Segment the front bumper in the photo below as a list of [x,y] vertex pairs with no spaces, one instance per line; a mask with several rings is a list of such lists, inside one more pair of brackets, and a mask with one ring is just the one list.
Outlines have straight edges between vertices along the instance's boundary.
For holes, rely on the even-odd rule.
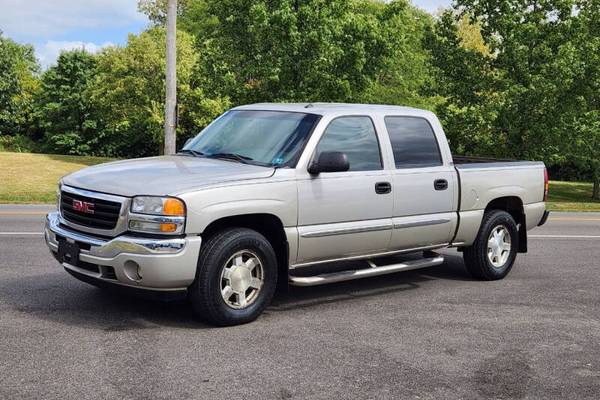
[[142,289],[165,291],[177,291],[185,289],[194,281],[201,243],[201,236],[190,236],[183,238],[153,239],[124,235],[111,239],[107,239],[78,232],[61,225],[58,211],[47,214],[45,230],[45,240],[52,254],[58,258],[59,241],[65,240],[79,245],[79,261],[76,266],[66,262],[61,263],[66,269],[94,280]]

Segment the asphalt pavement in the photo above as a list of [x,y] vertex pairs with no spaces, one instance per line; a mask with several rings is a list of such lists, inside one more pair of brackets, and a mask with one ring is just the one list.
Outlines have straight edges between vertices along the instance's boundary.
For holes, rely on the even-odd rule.
[[0,399],[470,399],[599,399],[600,391],[600,213],[553,213],[547,225],[530,232],[529,253],[519,255],[513,271],[503,281],[481,282],[472,280],[465,270],[459,252],[446,250],[447,262],[438,267],[313,288],[295,288],[279,296],[256,322],[231,328],[212,328],[195,320],[187,303],[162,303],[114,294],[82,283],[68,275],[49,254],[41,234],[46,206],[0,206]]

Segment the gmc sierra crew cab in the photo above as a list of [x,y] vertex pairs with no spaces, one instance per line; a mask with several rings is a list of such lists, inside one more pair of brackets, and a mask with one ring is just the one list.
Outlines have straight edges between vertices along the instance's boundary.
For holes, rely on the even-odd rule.
[[57,192],[58,210],[47,215],[45,239],[53,255],[69,273],[82,280],[97,285],[113,285],[155,293],[186,294],[199,318],[216,325],[233,325],[255,320],[270,303],[278,281],[306,287],[443,264],[443,256],[433,250],[451,247],[461,249],[466,267],[474,277],[485,280],[501,279],[509,273],[519,252],[527,252],[527,231],[545,222],[548,216],[545,205],[549,182],[543,162],[487,160],[452,156],[443,129],[433,112],[396,106],[312,103],[308,104],[254,104],[233,108],[219,117],[174,155],[112,162],[86,168],[62,178]]

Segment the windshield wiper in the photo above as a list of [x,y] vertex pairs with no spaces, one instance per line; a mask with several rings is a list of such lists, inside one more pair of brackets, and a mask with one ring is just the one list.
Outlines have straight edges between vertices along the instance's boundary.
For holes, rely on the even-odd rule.
[[178,154],[190,154],[196,157],[199,157],[204,156],[204,152],[203,154],[202,152],[190,149],[182,149]]
[[238,161],[244,163],[248,161],[252,161],[254,160],[250,157],[246,156],[235,153],[214,153],[206,156],[212,158],[226,159]]

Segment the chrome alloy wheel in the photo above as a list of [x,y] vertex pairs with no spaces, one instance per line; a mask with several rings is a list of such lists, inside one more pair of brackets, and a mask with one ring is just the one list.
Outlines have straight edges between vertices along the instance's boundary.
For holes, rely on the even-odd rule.
[[256,300],[263,285],[264,279],[263,266],[258,256],[254,253],[248,250],[242,250],[234,254],[224,265],[221,276],[221,290],[222,298],[229,307],[236,309],[243,309],[249,306]]
[[488,239],[487,254],[490,263],[496,268],[500,268],[504,266],[509,257],[511,249],[511,238],[508,229],[503,225],[498,225],[491,232]]

